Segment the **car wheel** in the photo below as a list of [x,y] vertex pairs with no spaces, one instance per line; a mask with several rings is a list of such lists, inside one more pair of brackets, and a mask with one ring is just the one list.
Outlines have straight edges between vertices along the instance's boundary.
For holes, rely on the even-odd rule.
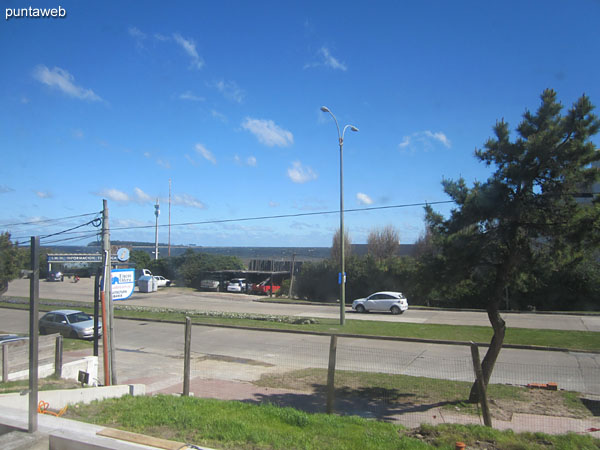
[[40,327],[39,329],[39,333],[40,335],[44,335],[47,334],[46,331],[47,330],[43,327]]
[[77,339],[78,337],[77,333],[75,331],[71,331],[69,335],[70,338]]
[[362,305],[360,304],[356,306],[356,311],[359,313],[365,313],[366,311],[365,307]]
[[392,306],[390,310],[392,314],[397,315],[397,314],[401,314],[402,311],[401,310],[398,306],[394,305],[395,306]]

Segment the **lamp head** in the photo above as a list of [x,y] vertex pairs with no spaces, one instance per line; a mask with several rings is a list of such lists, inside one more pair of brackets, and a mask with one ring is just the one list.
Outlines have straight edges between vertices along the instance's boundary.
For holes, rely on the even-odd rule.
[[350,128],[352,131],[357,132],[360,130],[356,127],[351,125]]
[[319,109],[323,112],[327,112],[330,113],[330,110],[325,106],[323,106]]

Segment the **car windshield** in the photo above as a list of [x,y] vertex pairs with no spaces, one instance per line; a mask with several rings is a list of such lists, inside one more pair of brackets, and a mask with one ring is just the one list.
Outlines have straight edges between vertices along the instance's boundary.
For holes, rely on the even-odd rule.
[[68,319],[70,323],[77,323],[87,321],[93,319],[88,314],[81,312],[76,312],[78,313],[73,313],[68,315]]

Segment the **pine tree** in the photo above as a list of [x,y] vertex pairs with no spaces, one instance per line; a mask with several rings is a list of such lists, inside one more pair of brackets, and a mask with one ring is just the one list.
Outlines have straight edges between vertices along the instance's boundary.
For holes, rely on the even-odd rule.
[[[475,154],[478,159],[496,169],[487,181],[475,183],[470,189],[463,179],[442,181],[444,190],[456,204],[447,220],[427,207],[427,225],[440,249],[437,267],[444,267],[439,279],[445,282],[478,284],[485,297],[480,300],[485,307],[494,332],[490,345],[482,364],[484,380],[487,385],[504,341],[506,325],[499,312],[506,290],[535,259],[540,250],[562,255],[567,248],[571,252],[598,245],[600,225],[600,203],[594,202],[590,205],[579,204],[575,199],[582,186],[589,185],[599,178],[599,171],[590,164],[600,159],[600,153],[589,139],[599,131],[600,122],[592,112],[594,107],[585,95],[575,102],[565,116],[561,115],[562,106],[556,99],[554,90],[545,90],[541,96],[541,104],[536,113],[526,111],[516,131],[516,139],[511,141],[509,126],[503,119],[494,126],[495,137],[489,139]],[[469,401],[477,401],[477,392],[474,384]]]

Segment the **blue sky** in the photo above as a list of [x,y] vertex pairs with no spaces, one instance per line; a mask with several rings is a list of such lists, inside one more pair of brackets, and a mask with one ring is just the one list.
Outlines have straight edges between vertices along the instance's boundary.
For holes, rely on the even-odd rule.
[[[329,246],[340,219],[336,214],[197,224],[203,222],[332,211],[339,209],[339,150],[334,120],[319,108],[326,104],[342,125],[353,124],[360,132],[347,131],[344,143],[344,192],[346,209],[373,208],[448,200],[441,188],[442,179],[464,177],[469,183],[487,178],[489,170],[472,155],[486,141],[496,120],[504,118],[514,129],[526,109],[536,110],[542,90],[553,87],[566,108],[585,92],[596,105],[600,100],[599,1],[414,1],[325,1],[203,1],[143,2],[39,1],[31,3],[3,0],[0,45],[2,68],[0,75],[0,228],[19,238],[62,231],[87,222],[91,216],[29,225],[13,225],[100,212],[103,198],[108,200],[112,239],[154,240],[154,203],[158,197],[161,206],[160,225],[168,225],[169,179],[171,183],[171,243],[211,246]],[[403,243],[413,243],[423,231],[422,206],[345,213],[345,220],[353,243],[365,243],[370,230],[388,225],[396,226]],[[67,12],[65,18],[6,18],[8,8],[51,8],[60,6]],[[160,227],[159,241],[168,242],[167,227]],[[78,235],[68,234],[42,240],[48,242]],[[63,243],[86,244],[93,237]],[[446,214],[450,206],[440,205],[437,209]],[[90,225],[77,230],[94,233]]]

